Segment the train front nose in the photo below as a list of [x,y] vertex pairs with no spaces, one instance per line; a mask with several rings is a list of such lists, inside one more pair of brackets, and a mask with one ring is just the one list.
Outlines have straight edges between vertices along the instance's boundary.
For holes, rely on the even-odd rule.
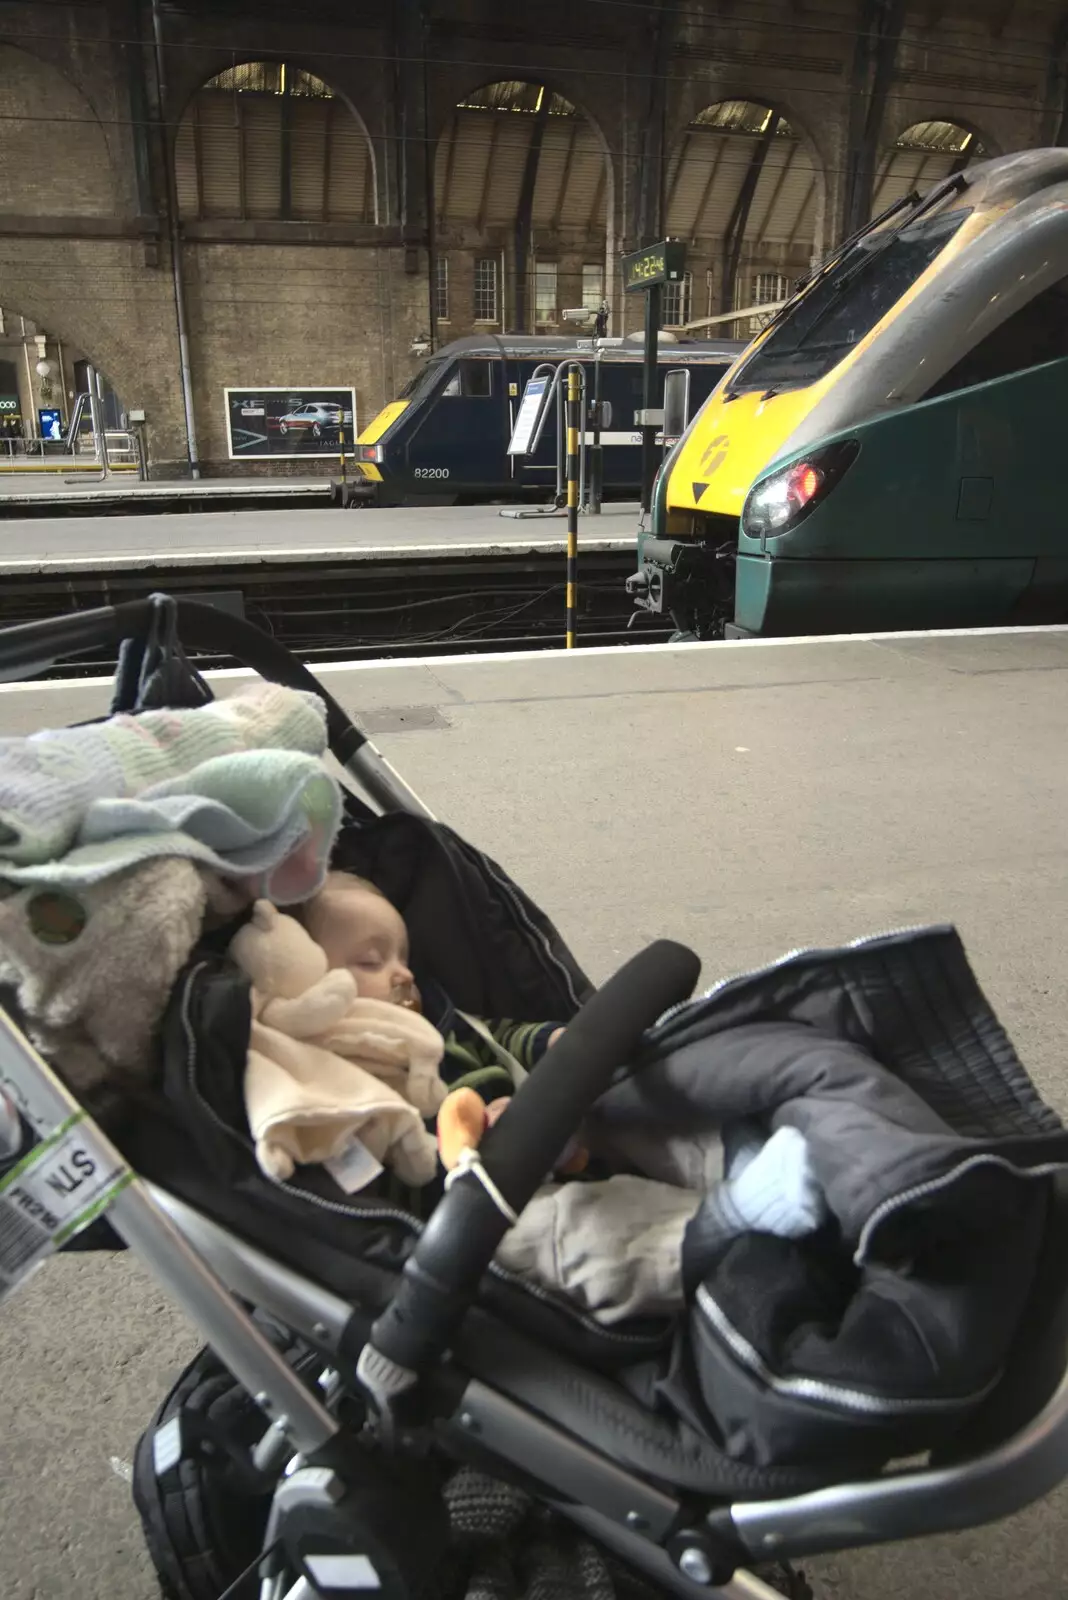
[[389,474],[383,470],[387,463],[388,437],[400,417],[408,408],[409,401],[399,400],[390,403],[380,410],[356,440],[354,455],[357,467],[365,480],[374,483],[382,483]]

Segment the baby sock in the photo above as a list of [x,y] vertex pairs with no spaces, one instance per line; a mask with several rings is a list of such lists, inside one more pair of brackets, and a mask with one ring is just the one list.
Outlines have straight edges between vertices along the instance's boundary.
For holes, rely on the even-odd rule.
[[827,1215],[826,1203],[812,1166],[808,1145],[797,1128],[782,1127],[763,1144],[758,1138],[736,1145],[729,1155],[725,1178],[707,1194],[687,1230],[684,1252],[685,1275],[689,1283],[701,1280],[705,1265],[725,1242],[746,1232],[766,1232],[785,1238],[801,1238],[817,1230]]

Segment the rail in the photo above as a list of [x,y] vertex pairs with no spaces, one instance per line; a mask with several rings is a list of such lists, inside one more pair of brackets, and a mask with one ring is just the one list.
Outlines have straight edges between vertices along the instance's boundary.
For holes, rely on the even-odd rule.
[[0,474],[44,473],[63,474],[94,472],[103,477],[111,473],[135,473],[145,476],[139,437],[133,432],[122,430],[109,430],[100,438],[87,431],[62,439],[0,435]]

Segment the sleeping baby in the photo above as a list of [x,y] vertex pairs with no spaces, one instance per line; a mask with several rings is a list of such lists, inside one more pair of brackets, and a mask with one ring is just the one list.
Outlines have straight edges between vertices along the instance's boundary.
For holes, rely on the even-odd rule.
[[[640,1316],[670,1315],[684,1308],[683,1284],[701,1280],[705,1265],[727,1240],[753,1230],[795,1239],[816,1231],[826,1215],[823,1197],[812,1171],[806,1142],[798,1130],[785,1126],[766,1139],[756,1126],[738,1124],[726,1131],[719,1174],[707,1173],[703,1192],[643,1176],[617,1175],[602,1181],[548,1183],[533,1198],[498,1248],[497,1265],[566,1298],[605,1325]],[[304,911],[305,924],[332,967],[350,970],[362,995],[419,1011],[422,1003],[409,963],[408,933],[402,916],[375,886],[350,874],[335,871]],[[459,1160],[455,1128],[467,1127],[460,1143],[474,1149],[484,1130],[509,1106],[500,1089],[513,1090],[525,1070],[535,1066],[563,1030],[559,1024],[480,1021],[451,1013],[442,1029],[446,1046],[443,1076],[455,1089],[478,1090],[478,1096],[450,1094],[442,1113],[457,1107],[452,1144],[441,1149],[446,1167]],[[582,1166],[582,1155],[570,1148],[557,1165],[557,1173]]]

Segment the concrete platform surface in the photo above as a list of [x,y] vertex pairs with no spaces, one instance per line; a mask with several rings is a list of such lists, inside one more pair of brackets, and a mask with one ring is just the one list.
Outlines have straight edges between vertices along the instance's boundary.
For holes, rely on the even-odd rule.
[[[1044,1093],[1068,1113],[1068,844],[1064,822],[1068,792],[1068,630],[1028,633],[753,643],[460,659],[324,669],[323,680],[348,708],[363,715],[381,747],[439,814],[498,858],[555,919],[595,979],[658,934],[690,941],[704,958],[706,978],[746,969],[796,946],[844,940],[882,929],[948,918],[960,927],[980,978]],[[122,1472],[170,1373],[192,1352],[196,1339],[140,1269],[124,1259],[72,1258],[51,1263],[0,1315],[5,1412],[0,1449],[0,1559],[6,1600],[152,1600],[154,1592]],[[1068,1492],[996,1529],[808,1564],[822,1600],[1049,1600],[1063,1593],[1068,1561]],[[0,689],[0,732],[13,733],[94,713],[106,703],[102,683]]]
[[69,462],[61,467],[50,462],[19,470],[5,463],[0,469],[0,517],[12,506],[48,501],[59,504],[155,501],[202,499],[271,497],[292,496],[293,500],[328,499],[334,494],[331,478],[223,478],[142,481],[128,471],[102,479],[94,462]]
[[[566,548],[565,515],[501,516],[502,507],[488,505],[471,507],[311,509],[194,512],[106,518],[96,516],[0,520],[0,575],[142,569],[158,566],[209,566],[330,560],[429,559],[503,553],[559,553]],[[580,519],[580,547],[601,550],[634,548],[639,514],[636,504],[607,505],[600,516]]]

